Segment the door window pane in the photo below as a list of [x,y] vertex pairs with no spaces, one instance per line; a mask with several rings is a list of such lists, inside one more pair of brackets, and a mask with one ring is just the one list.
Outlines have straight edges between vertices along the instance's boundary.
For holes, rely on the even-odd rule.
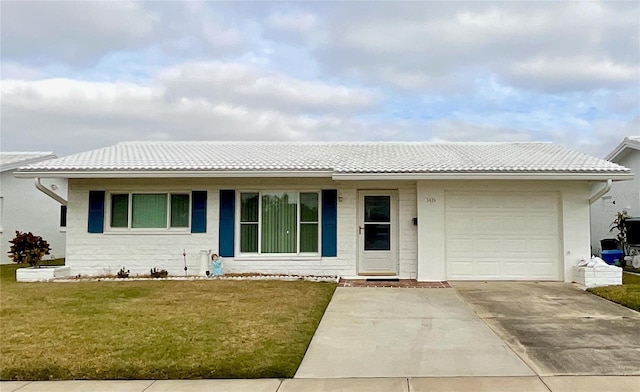
[[386,224],[365,224],[365,239],[364,250],[390,250],[390,225]]
[[167,194],[132,194],[132,228],[167,228]]
[[128,212],[129,194],[112,194],[111,197],[111,221],[110,223],[111,227],[117,228],[128,227]]
[[261,253],[297,253],[297,229],[297,193],[263,193],[262,198],[261,246]]
[[390,222],[390,196],[364,196],[364,209],[365,217],[364,215],[365,222]]
[[171,227],[189,227],[189,195],[184,195],[172,194],[171,197]]

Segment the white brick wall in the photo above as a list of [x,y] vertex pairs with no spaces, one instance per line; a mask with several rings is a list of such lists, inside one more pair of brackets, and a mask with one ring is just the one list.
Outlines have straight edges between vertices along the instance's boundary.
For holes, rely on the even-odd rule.
[[591,267],[573,267],[573,281],[587,287],[587,288],[612,285],[622,285],[622,268],[616,267],[610,267],[606,269],[602,269]]
[[[341,199],[338,203],[337,237],[338,257],[315,257],[311,258],[295,257],[248,257],[224,258],[224,271],[291,274],[336,275],[351,277],[357,276],[357,189],[397,189],[399,197],[399,278],[415,278],[417,261],[417,228],[411,220],[417,215],[415,182],[376,182],[370,183],[336,182],[326,179],[169,179],[151,180],[139,179],[134,180],[71,180],[69,187],[69,201],[67,239],[67,265],[71,266],[73,275],[81,274],[86,275],[115,274],[122,266],[130,270],[132,275],[149,273],[149,269],[155,267],[168,270],[171,275],[184,275],[182,250],[186,249],[188,274],[198,274],[200,267],[200,251],[211,249],[218,254],[219,189],[252,190],[268,189],[275,190],[305,190],[337,189]],[[208,190],[207,219],[207,234],[116,234],[112,233],[94,234],[87,232],[88,195],[90,190],[151,191]]]

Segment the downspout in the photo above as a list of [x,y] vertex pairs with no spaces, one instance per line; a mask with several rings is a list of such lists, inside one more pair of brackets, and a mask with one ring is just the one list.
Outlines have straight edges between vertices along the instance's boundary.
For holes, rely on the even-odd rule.
[[592,204],[606,194],[611,189],[612,181],[611,179],[608,179],[604,187],[597,192],[589,199],[589,202],[590,206]]
[[58,202],[62,205],[67,206],[67,200],[64,199],[60,196],[51,190],[42,185],[40,181],[40,178],[36,177],[34,180],[36,188],[50,197]]

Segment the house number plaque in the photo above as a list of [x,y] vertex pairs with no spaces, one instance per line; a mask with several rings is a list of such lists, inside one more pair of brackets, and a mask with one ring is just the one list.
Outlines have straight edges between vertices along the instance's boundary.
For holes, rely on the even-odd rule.
[[434,203],[436,202],[436,198],[434,197],[427,197],[425,201],[428,203]]

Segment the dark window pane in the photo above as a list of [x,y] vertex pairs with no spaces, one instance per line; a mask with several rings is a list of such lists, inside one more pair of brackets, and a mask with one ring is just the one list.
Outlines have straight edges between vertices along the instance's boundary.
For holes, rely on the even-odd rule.
[[259,197],[258,193],[241,193],[241,222],[258,222],[258,209]]
[[179,195],[175,194],[171,196],[171,227],[189,227],[189,195]]
[[128,194],[115,194],[111,196],[111,227],[128,227]]
[[364,196],[364,202],[365,222],[390,222],[390,196]]
[[63,205],[61,205],[60,208],[60,227],[66,227],[67,223],[67,206]]
[[390,250],[390,225],[378,224],[365,224],[365,239],[364,250]]
[[301,222],[318,222],[318,193],[301,193],[300,196]]
[[306,224],[300,224],[300,252],[307,253],[318,253],[318,223],[308,223]]

